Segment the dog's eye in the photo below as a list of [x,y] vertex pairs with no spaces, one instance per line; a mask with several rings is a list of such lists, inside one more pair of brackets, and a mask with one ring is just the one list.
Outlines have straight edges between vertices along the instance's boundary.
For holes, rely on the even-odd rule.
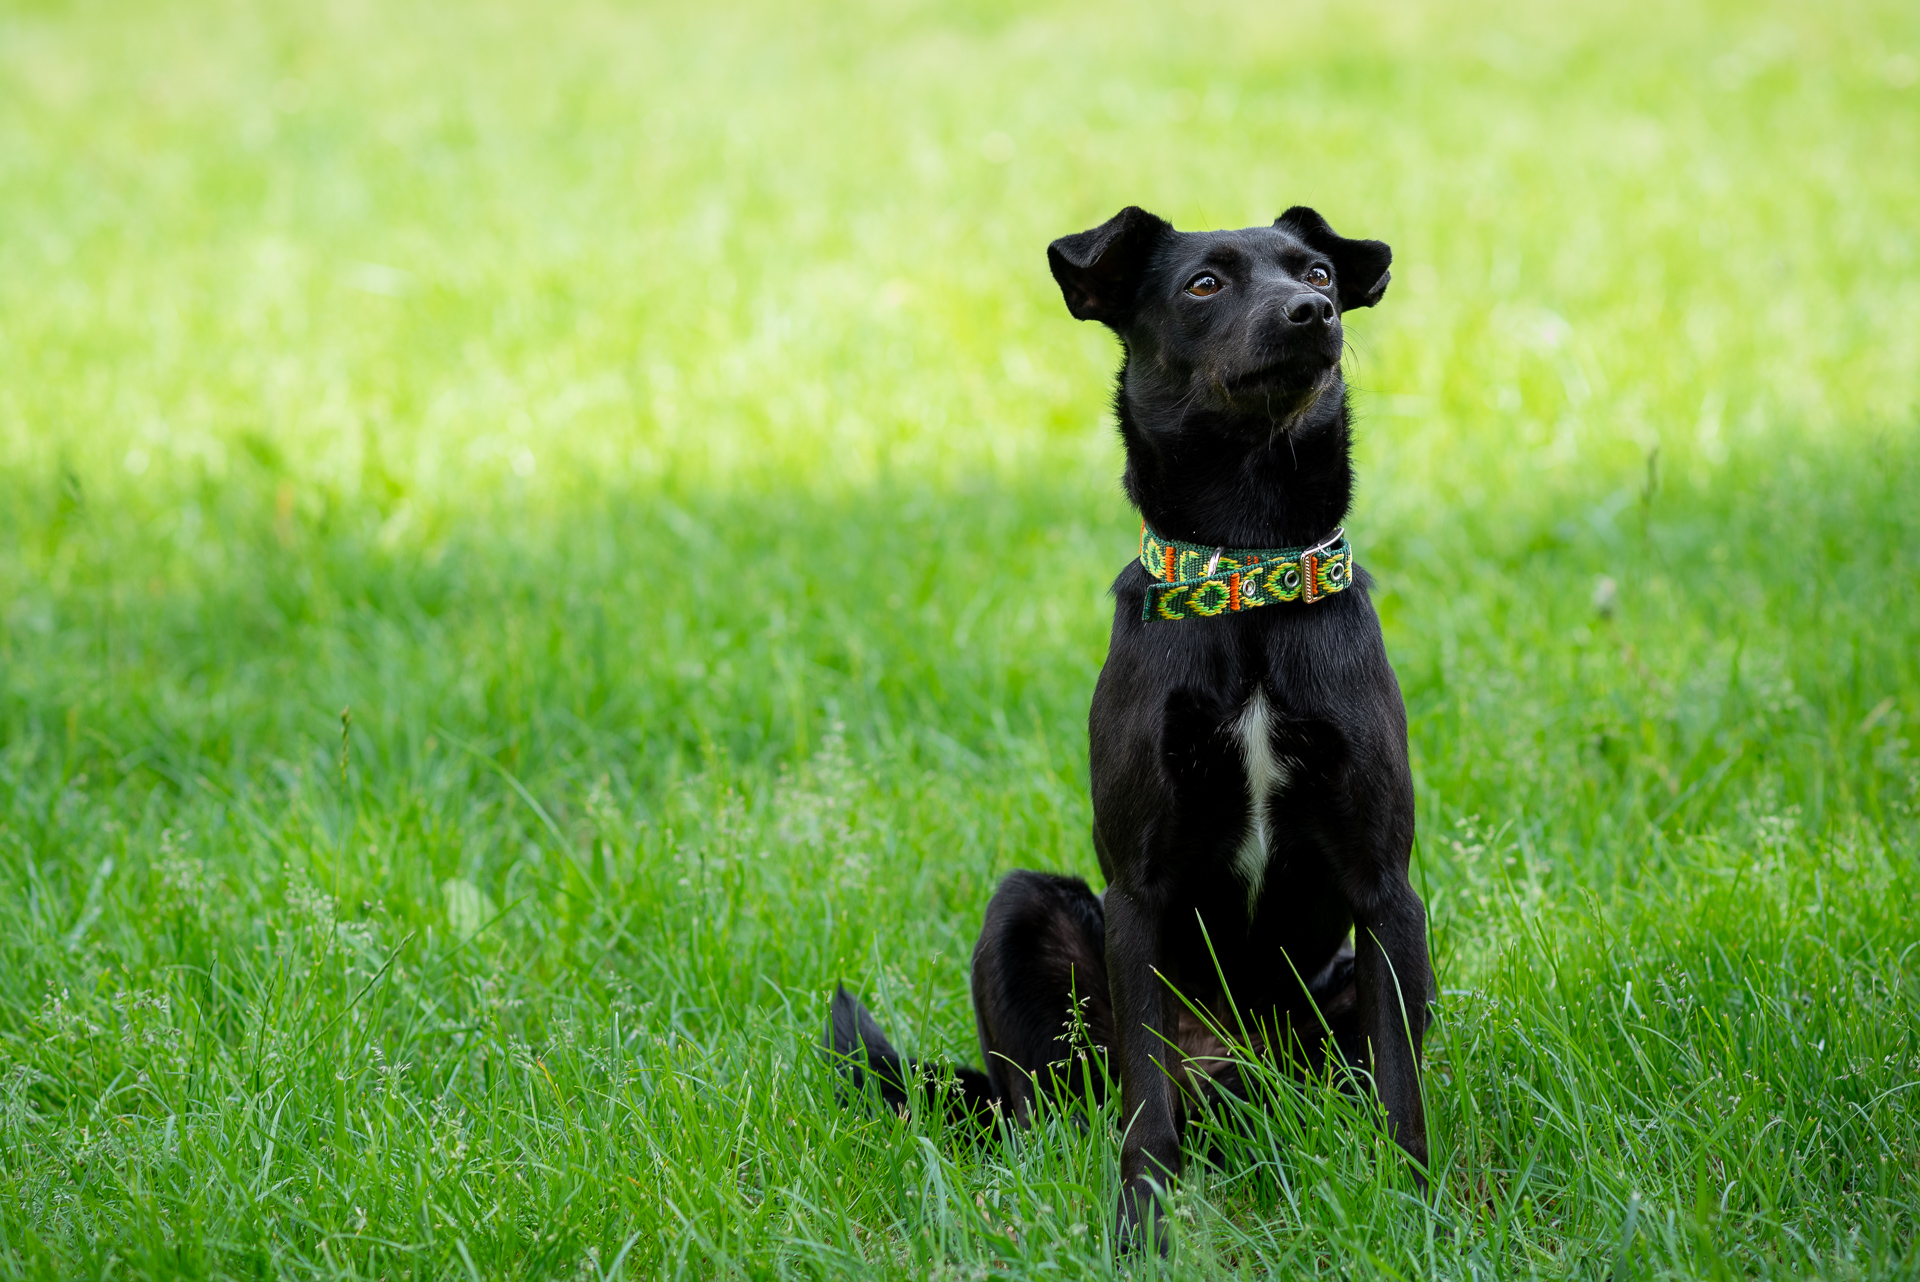
[[1320,265],[1316,265],[1308,269],[1305,278],[1307,284],[1319,288],[1323,288],[1331,284],[1331,275],[1325,267]]
[[1217,293],[1222,287],[1217,277],[1210,273],[1201,273],[1188,282],[1185,288],[1186,292],[1195,296],[1204,297]]

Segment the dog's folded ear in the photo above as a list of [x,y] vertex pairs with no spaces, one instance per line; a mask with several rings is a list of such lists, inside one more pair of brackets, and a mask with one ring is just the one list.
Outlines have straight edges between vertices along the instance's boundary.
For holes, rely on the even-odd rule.
[[1049,264],[1071,314],[1077,319],[1100,321],[1116,328],[1124,324],[1133,310],[1141,275],[1155,246],[1174,230],[1169,222],[1131,205],[1097,228],[1055,240],[1048,248]]
[[1320,214],[1306,206],[1294,206],[1281,215],[1274,225],[1293,233],[1332,260],[1335,270],[1339,307],[1343,311],[1372,306],[1381,300],[1390,279],[1391,248],[1382,241],[1339,237]]

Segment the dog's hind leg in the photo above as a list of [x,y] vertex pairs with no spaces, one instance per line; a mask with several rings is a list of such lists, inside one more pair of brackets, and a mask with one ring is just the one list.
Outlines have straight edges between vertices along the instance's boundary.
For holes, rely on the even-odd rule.
[[1350,1065],[1359,1066],[1364,1062],[1365,1044],[1359,1020],[1355,949],[1345,944],[1320,971],[1307,982],[1308,993],[1316,1009],[1316,1022],[1324,1025],[1326,1037],[1324,1042],[1317,1042],[1320,1052],[1308,1061],[1318,1068],[1323,1056],[1332,1055]]
[[931,1065],[904,1057],[894,1049],[868,1010],[841,986],[832,998],[826,1046],[841,1062],[851,1086],[860,1091],[871,1078],[884,1103],[899,1112],[938,1098],[944,1086],[948,1124],[981,1123],[991,1116],[993,1093],[986,1075],[971,1067]]
[[1017,870],[1003,879],[988,906],[985,922],[973,955],[972,988],[981,1044],[994,1094],[1015,1117],[1025,1119],[1030,1113],[1036,1088],[1103,1094],[1105,1075],[1085,1058],[1088,1051],[1104,1052],[1112,1042],[1112,1016],[1106,966],[1104,904],[1081,879]]

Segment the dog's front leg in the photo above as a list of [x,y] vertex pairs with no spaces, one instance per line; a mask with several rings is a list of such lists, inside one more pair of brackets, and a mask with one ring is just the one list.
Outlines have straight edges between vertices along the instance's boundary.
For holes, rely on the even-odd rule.
[[1405,880],[1382,891],[1377,900],[1355,915],[1356,978],[1361,1030],[1366,1039],[1377,1095],[1386,1113],[1390,1137],[1415,1160],[1416,1184],[1425,1191],[1428,1147],[1418,1065],[1427,1019],[1427,1006],[1432,980],[1426,940],[1424,905]]
[[1106,897],[1108,967],[1124,1121],[1117,1237],[1122,1251],[1141,1245],[1141,1227],[1149,1224],[1154,1247],[1164,1255],[1168,1246],[1161,1193],[1180,1169],[1179,1138],[1172,1079],[1168,1071],[1172,1027],[1171,995],[1160,973],[1160,908],[1148,897],[1112,885]]

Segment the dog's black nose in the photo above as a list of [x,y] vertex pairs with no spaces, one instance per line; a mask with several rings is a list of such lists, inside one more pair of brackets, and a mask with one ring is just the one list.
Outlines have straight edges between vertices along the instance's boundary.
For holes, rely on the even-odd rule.
[[1302,292],[1291,297],[1285,305],[1284,314],[1288,322],[1295,325],[1329,324],[1334,318],[1334,308],[1331,300],[1321,294],[1312,292]]

